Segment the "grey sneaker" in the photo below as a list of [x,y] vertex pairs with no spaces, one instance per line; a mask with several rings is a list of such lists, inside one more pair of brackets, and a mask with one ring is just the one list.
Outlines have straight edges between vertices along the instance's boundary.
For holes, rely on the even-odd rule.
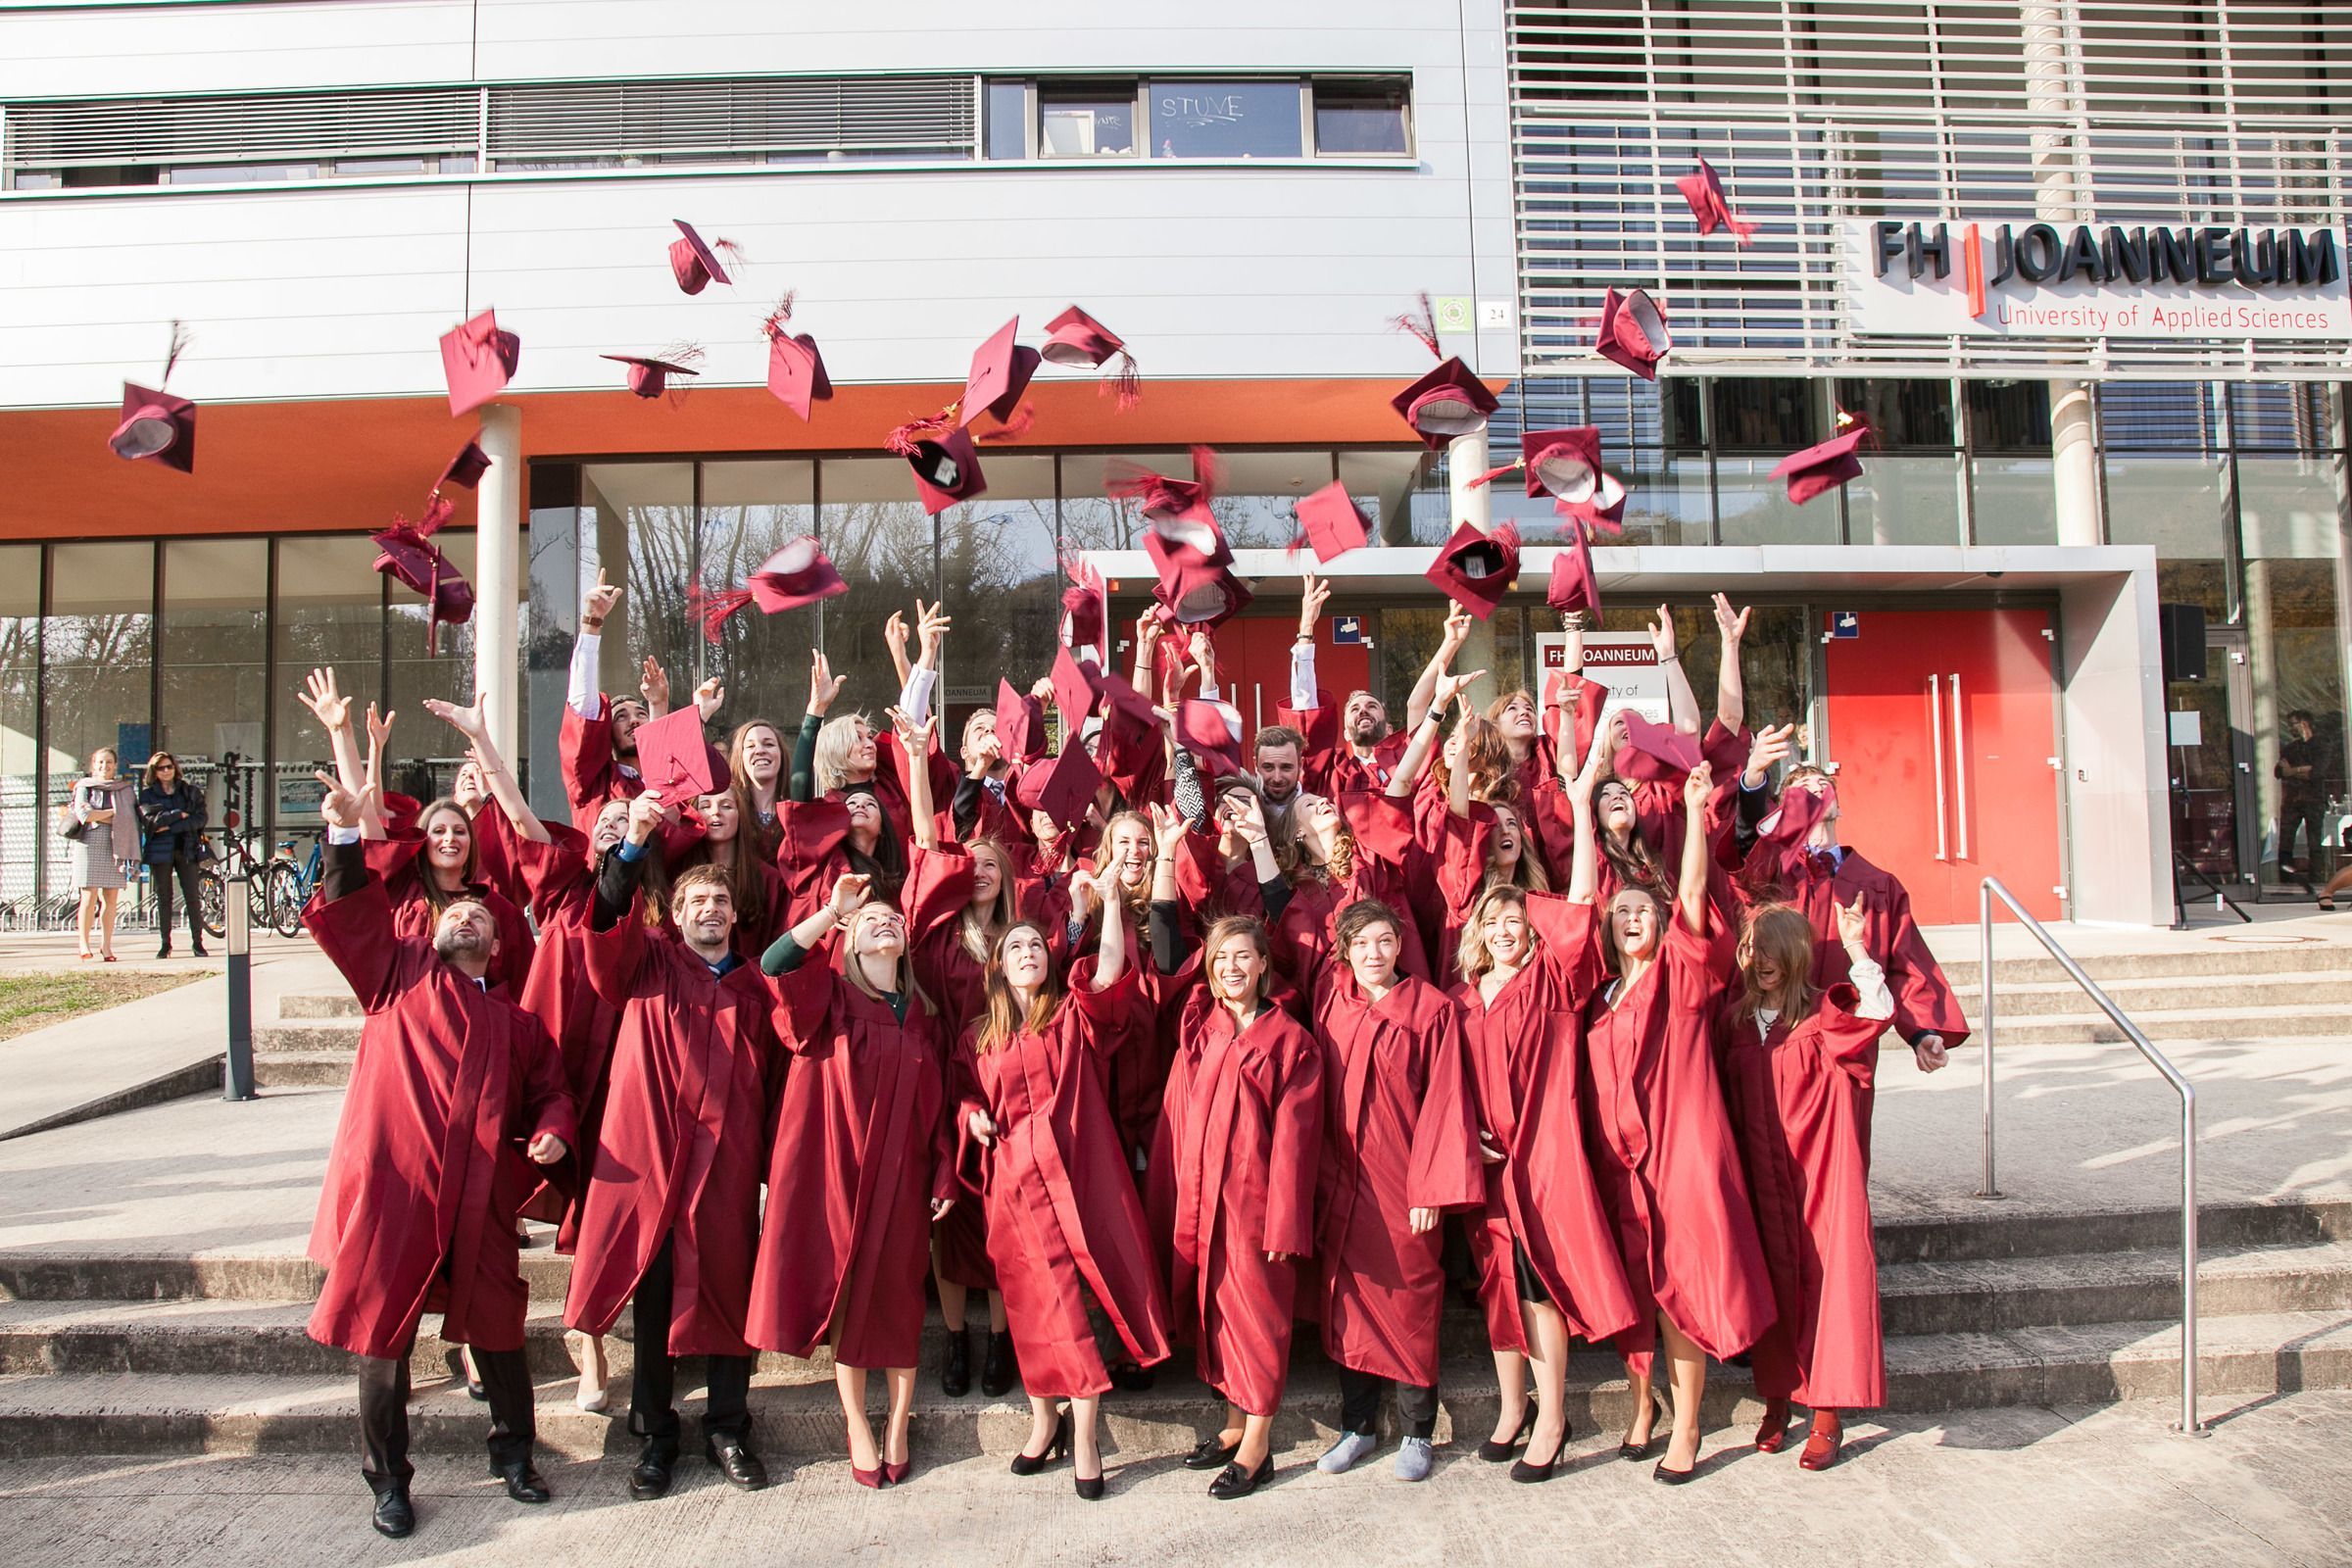
[[1434,1466],[1434,1451],[1431,1440],[1408,1436],[1402,1439],[1395,1463],[1395,1472],[1398,1479],[1408,1482],[1418,1482],[1426,1479],[1431,1473]]
[[1378,1438],[1372,1434],[1343,1433],[1339,1439],[1317,1461],[1318,1471],[1335,1475],[1344,1473],[1372,1453],[1378,1445]]

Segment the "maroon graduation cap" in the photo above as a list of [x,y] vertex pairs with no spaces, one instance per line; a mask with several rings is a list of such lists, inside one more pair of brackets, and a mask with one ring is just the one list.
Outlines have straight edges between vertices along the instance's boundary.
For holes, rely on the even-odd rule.
[[1099,368],[1116,357],[1118,368],[1114,374],[1103,379],[1102,391],[1106,394],[1115,390],[1122,413],[1140,400],[1140,384],[1135,361],[1122,339],[1074,304],[1047,323],[1048,339],[1040,351],[1044,361],[1060,366]]
[[689,611],[702,619],[708,641],[718,643],[722,622],[747,605],[756,605],[763,613],[774,614],[848,592],[848,586],[812,537],[802,537],[777,550],[757,568],[742,586],[714,592],[689,591]]
[[1623,711],[1628,743],[1618,750],[1612,762],[1617,776],[1630,780],[1668,780],[1688,775],[1701,762],[1698,738],[1650,721],[1630,709]]
[[1498,400],[1458,358],[1449,358],[1395,395],[1390,402],[1431,450],[1442,450],[1455,437],[1486,428],[1491,415],[1499,407]]
[[487,403],[509,384],[519,365],[519,335],[498,327],[494,310],[487,310],[439,338],[453,416],[464,415]]
[[[1788,497],[1792,504],[1803,504],[1861,475],[1862,466],[1855,451],[1869,433],[1869,427],[1855,420],[1845,430],[1828,440],[1786,457],[1773,468],[1773,476],[1785,479]],[[1840,415],[1841,421],[1850,417]]]
[[1061,640],[1071,647],[1100,647],[1104,641],[1106,613],[1106,587],[1102,576],[1083,556],[1070,555],[1063,558],[1062,565],[1069,582],[1061,597],[1062,612]]
[[188,399],[125,382],[120,422],[107,441],[117,456],[129,460],[151,460],[180,472],[192,472],[195,451],[196,405]]
[[1827,797],[1803,788],[1784,788],[1775,810],[1758,824],[1757,837],[1786,852],[1784,864],[1792,871],[1801,861],[1811,830],[1828,811],[1830,803]]
[[636,733],[639,771],[645,788],[659,792],[664,803],[680,803],[688,798],[713,793],[718,785],[698,707],[691,702],[660,717],[639,724]]
[[435,494],[449,485],[473,489],[491,465],[491,460],[479,444],[478,438],[469,440],[449,463],[433,488]]
[[1521,461],[1528,497],[1549,495],[1568,502],[1594,499],[1602,478],[1599,429],[1595,426],[1583,426],[1523,432]]
[[370,536],[380,551],[373,564],[375,571],[392,576],[426,599],[428,605],[427,637],[428,656],[437,651],[437,631],[440,623],[462,624],[469,620],[475,604],[472,588],[433,542],[432,535],[454,515],[454,505],[436,494],[428,503],[421,517],[415,521],[397,515],[390,526]]
[[1464,520],[1441,550],[1425,575],[1479,619],[1487,619],[1515,580],[1519,566],[1519,540],[1515,527],[1506,521],[1489,533]]
[[951,506],[985,493],[986,486],[973,439],[948,413],[899,425],[885,437],[885,448],[906,459],[925,512],[934,515]]
[[1718,174],[1701,156],[1693,172],[1675,180],[1696,221],[1700,236],[1710,235],[1718,226],[1727,227],[1740,245],[1745,246],[1758,224],[1739,218],[1732,210]]
[[1101,672],[1091,661],[1079,661],[1068,646],[1058,649],[1050,676],[1055,705],[1065,735],[1074,734],[1095,710],[1099,695],[1098,684]]
[[1103,779],[1098,763],[1083,745],[1077,743],[1074,729],[1065,730],[1064,744],[1059,754],[1050,762],[1025,769],[1014,787],[1014,797],[1023,808],[1044,813],[1060,828],[1069,829],[1083,819]]
[[1116,711],[1142,723],[1150,724],[1156,721],[1156,713],[1152,704],[1126,679],[1112,671],[1096,669],[1090,663],[1080,666],[1089,671],[1090,682],[1105,712]]
[[1042,754],[1043,714],[1035,699],[1014,689],[1008,681],[1001,678],[995,704],[994,714],[1001,755],[1008,760],[1026,760]]
[[1593,532],[1605,532],[1613,536],[1622,535],[1628,493],[1621,481],[1604,471],[1592,496],[1580,500],[1555,499],[1554,510],[1557,514],[1583,524]]
[[732,281],[724,270],[717,253],[720,248],[739,255],[738,247],[724,239],[707,242],[687,220],[672,220],[682,236],[670,243],[668,249],[669,262],[679,287],[688,295],[698,295],[712,280],[731,285]]
[[1231,705],[1220,701],[1190,699],[1178,705],[1174,720],[1178,740],[1213,779],[1241,772],[1241,713]]
[[1597,581],[1586,529],[1573,519],[1568,525],[1566,538],[1553,564],[1546,598],[1548,607],[1563,613],[1578,611],[1598,612],[1600,608]]
[[1342,481],[1337,480],[1300,500],[1296,510],[1304,541],[1312,547],[1319,563],[1326,564],[1369,541],[1369,523]]
[[1156,542],[1170,558],[1210,566],[1228,565],[1234,557],[1209,505],[1215,490],[1216,461],[1214,451],[1198,445],[1191,450],[1197,479],[1182,480],[1132,465],[1123,465],[1109,476],[1104,489],[1111,498],[1135,501],[1149,531],[1146,540],[1148,550]]
[[1612,286],[1606,292],[1594,347],[1595,352],[1644,379],[1655,381],[1657,363],[1673,346],[1660,306],[1645,292],[1636,288],[1621,294]]
[[626,381],[628,390],[640,398],[649,399],[659,398],[667,390],[669,376],[691,377],[701,373],[684,361],[700,358],[700,350],[665,350],[669,357],[662,358],[608,354],[599,357],[627,365]]
[[834,391],[813,335],[789,331],[795,295],[788,291],[762,323],[762,331],[769,344],[767,381],[768,391],[805,421],[810,418],[812,402],[831,400]]
[[1255,596],[1249,583],[1224,564],[1209,564],[1170,551],[1155,534],[1146,538],[1146,548],[1158,575],[1152,594],[1174,624],[1188,629],[1212,628],[1246,609]]
[[984,410],[1002,422],[1011,419],[1022,394],[1042,360],[1041,352],[1016,344],[1018,317],[1009,320],[978,348],[972,358],[963,394],[958,401],[959,424],[968,426]]

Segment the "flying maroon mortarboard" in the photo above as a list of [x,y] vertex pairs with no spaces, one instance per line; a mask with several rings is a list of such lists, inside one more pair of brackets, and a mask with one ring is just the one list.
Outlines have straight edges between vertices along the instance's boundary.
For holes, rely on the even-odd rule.
[[1100,671],[1093,662],[1079,660],[1068,646],[1058,649],[1049,679],[1053,687],[1054,703],[1066,736],[1074,734],[1096,709],[1099,692],[1096,682]]
[[427,655],[437,652],[437,633],[440,623],[462,624],[469,620],[475,604],[471,586],[433,542],[432,535],[454,515],[455,505],[435,493],[416,521],[398,515],[390,526],[370,536],[380,551],[373,564],[376,571],[393,577],[427,599]]
[[1147,528],[1147,549],[1156,541],[1170,558],[1211,566],[1224,566],[1234,559],[1209,503],[1215,491],[1217,468],[1214,451],[1196,445],[1191,454],[1197,477],[1192,480],[1178,479],[1131,465],[1123,465],[1107,478],[1105,489],[1112,498],[1136,502]]
[[1497,399],[1458,358],[1448,359],[1392,397],[1392,405],[1431,450],[1443,450],[1451,439],[1486,428],[1491,415],[1500,406]]
[[1040,352],[1017,344],[1018,317],[1009,320],[977,349],[972,358],[963,394],[958,401],[958,424],[968,426],[985,411],[1001,421],[1009,420],[1018,406],[1020,397],[1041,362]]
[[1600,610],[1597,579],[1585,527],[1571,519],[1559,553],[1553,563],[1546,597],[1547,606],[1560,613],[1582,611],[1596,612]]
[[491,460],[479,444],[478,437],[469,440],[449,463],[433,488],[435,495],[444,487],[452,485],[468,489],[473,489],[491,465]]
[[1182,702],[1176,709],[1175,729],[1178,740],[1213,779],[1241,772],[1241,714],[1231,704],[1214,700],[1193,699]]
[[192,472],[194,459],[196,404],[162,390],[191,338],[181,321],[171,322],[171,335],[163,374],[154,390],[125,381],[120,421],[108,441],[111,450],[125,460],[151,460],[180,472]]
[[1082,555],[1064,557],[1063,569],[1070,583],[1061,596],[1062,615],[1061,640],[1070,647],[1096,647],[1102,644],[1106,625],[1106,587],[1102,576]]
[[1614,485],[1600,466],[1600,433],[1596,425],[1526,431],[1521,437],[1522,456],[1470,480],[1471,487],[1482,486],[1514,471],[1523,472],[1526,494],[1531,497],[1549,495],[1563,501],[1608,504],[1604,483]]
[[1686,776],[1697,767],[1701,760],[1698,738],[1650,721],[1632,709],[1622,710],[1628,743],[1619,749],[1612,760],[1615,774],[1629,780],[1665,780]]
[[664,350],[662,357],[651,357],[606,354],[600,357],[628,366],[626,384],[629,391],[642,399],[658,399],[670,389],[668,383],[670,376],[693,377],[701,373],[692,365],[703,356],[700,349],[689,345]]
[[1593,495],[1579,500],[1555,499],[1554,510],[1557,514],[1583,524],[1594,533],[1605,532],[1613,536],[1621,535],[1629,492],[1617,478],[1603,471]]
[[1516,528],[1506,521],[1488,533],[1464,520],[1440,551],[1425,576],[1479,619],[1488,618],[1516,578],[1519,565],[1519,540]]
[[1660,306],[1643,290],[1632,289],[1622,295],[1612,286],[1605,293],[1594,348],[1596,353],[1646,380],[1656,380],[1656,365],[1673,346]]
[[1296,508],[1303,541],[1313,549],[1319,563],[1326,564],[1369,542],[1369,522],[1342,481],[1337,480],[1300,500]]
[[490,401],[510,383],[519,365],[519,335],[498,327],[494,310],[486,310],[442,336],[439,340],[453,416],[463,416]]
[[1042,709],[1034,698],[1013,688],[1008,681],[1001,678],[995,703],[994,715],[1001,756],[1008,761],[1025,761],[1041,755],[1044,728]]
[[925,512],[935,514],[959,502],[973,499],[986,492],[986,483],[972,439],[949,412],[902,424],[885,436],[885,448],[906,459]]
[[1862,466],[1855,450],[1869,434],[1869,427],[1840,413],[1838,422],[1846,427],[1838,436],[1786,457],[1774,467],[1772,476],[1785,479],[1788,498],[1793,504],[1803,504],[1861,475]]
[[667,255],[679,288],[688,295],[698,295],[711,280],[731,285],[732,280],[725,271],[717,254],[721,249],[740,261],[740,248],[728,240],[706,241],[693,226],[683,220],[672,220],[682,237],[670,242]]
[[1784,869],[1791,872],[1800,864],[1812,829],[1829,810],[1829,797],[1801,788],[1784,788],[1776,809],[1757,824],[1757,838],[1784,851]]
[[831,400],[834,391],[813,335],[789,331],[795,296],[789,291],[761,324],[768,343],[767,385],[770,392],[805,421],[810,418],[812,402]]
[[1140,383],[1136,364],[1122,339],[1074,304],[1047,323],[1048,339],[1039,353],[1046,362],[1061,366],[1099,368],[1115,358],[1119,365],[1114,374],[1103,378],[1102,392],[1116,392],[1118,409],[1123,412],[1140,401]]
[[805,537],[789,543],[769,556],[740,587],[714,591],[691,590],[688,596],[689,612],[702,620],[707,640],[717,643],[723,621],[747,605],[755,605],[764,613],[775,614],[848,592],[848,586],[812,537]]
[[640,776],[646,789],[657,791],[664,802],[677,803],[692,797],[715,793],[721,775],[714,763],[698,706],[689,703],[662,716],[639,724],[635,736]]
[[1253,589],[1225,564],[1210,564],[1168,552],[1157,536],[1147,536],[1146,552],[1152,559],[1157,575],[1152,595],[1171,623],[1189,630],[1212,628],[1238,613],[1253,600]]
[[1121,713],[1134,720],[1148,724],[1155,721],[1155,710],[1150,699],[1140,692],[1125,678],[1112,671],[1086,664],[1090,682],[1103,711]]
[[1060,827],[1068,829],[1080,821],[1095,799],[1103,778],[1099,766],[1065,719],[1064,744],[1053,761],[1026,769],[1015,786],[1014,795],[1019,804],[1030,810],[1041,811]]
[[1675,181],[1695,220],[1701,236],[1709,235],[1719,226],[1728,228],[1740,245],[1745,246],[1758,224],[1740,218],[1732,211],[1720,179],[1713,168],[1701,156],[1693,172],[1678,177]]

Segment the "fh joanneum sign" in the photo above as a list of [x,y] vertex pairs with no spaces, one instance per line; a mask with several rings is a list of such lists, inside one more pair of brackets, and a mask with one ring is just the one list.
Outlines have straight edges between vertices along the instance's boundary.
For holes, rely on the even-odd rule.
[[2348,288],[2343,238],[2332,228],[2186,226],[1847,220],[1840,225],[1848,329],[1860,334],[2333,339],[2352,337],[2352,288]]

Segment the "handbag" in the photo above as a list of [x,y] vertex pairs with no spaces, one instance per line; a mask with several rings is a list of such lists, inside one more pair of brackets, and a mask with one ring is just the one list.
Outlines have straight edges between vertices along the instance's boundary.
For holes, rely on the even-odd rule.
[[75,811],[73,804],[70,800],[57,808],[57,824],[61,835],[69,841],[80,842],[88,836],[92,824],[81,819]]

